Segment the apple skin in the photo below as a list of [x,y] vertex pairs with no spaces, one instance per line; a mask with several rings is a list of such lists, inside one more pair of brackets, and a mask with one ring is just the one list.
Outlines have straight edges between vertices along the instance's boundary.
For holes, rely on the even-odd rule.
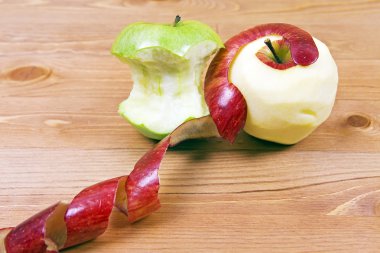
[[[52,252],[58,252],[61,243],[59,239],[55,238],[56,236],[49,237],[49,233],[46,228],[50,218],[52,218],[55,214],[55,212],[60,211],[59,215],[63,214],[62,209],[66,210],[67,206],[61,203],[58,203],[53,205],[38,213],[14,228],[9,232],[5,239],[5,243],[6,253],[29,253]],[[60,232],[63,229],[62,233],[65,234],[65,230],[64,227],[59,227]],[[63,236],[57,235],[65,240],[64,234]]]
[[126,188],[128,203],[127,210],[128,208],[128,219],[131,223],[141,219],[160,208],[160,203],[158,197],[159,184],[158,169],[166,151],[170,144],[170,135],[164,139],[142,157],[136,164],[133,170],[128,177]]
[[214,41],[219,47],[223,47],[223,44],[218,34],[217,34],[207,25],[201,22],[193,20],[184,20],[178,22],[175,26],[172,24],[162,24],[139,22],[131,24],[123,29],[112,46],[111,53],[122,59],[133,59],[137,57],[141,50],[144,50],[148,48],[162,48],[180,57],[184,57],[188,51],[190,47],[205,41]]
[[106,230],[113,206],[115,206],[125,213],[125,208],[122,207],[121,201],[126,201],[125,195],[119,193],[125,190],[126,176],[116,178],[110,179],[91,186],[81,191],[73,200],[70,204],[58,203],[40,212],[19,225],[17,227],[0,231],[0,237],[5,230],[8,234],[4,240],[6,249],[5,253],[27,253],[58,252],[59,249],[64,249],[93,239],[102,234]]
[[[247,106],[243,96],[238,89],[238,88],[231,83],[219,80],[223,78],[208,75],[206,76],[205,97],[211,115],[216,125],[220,135],[231,143],[233,143],[237,135],[243,127],[244,127],[247,115]],[[218,72],[223,70],[219,69],[220,64],[211,65],[211,72],[214,68]]]
[[90,240],[104,233],[108,225],[108,220],[114,205],[115,196],[119,182],[122,177],[118,177],[98,183],[83,190],[76,196],[70,204],[65,215],[65,220],[67,228],[67,239],[64,248],[67,248]]
[[205,80],[205,99],[215,123],[221,136],[233,142],[239,132],[246,125],[247,111],[247,104],[241,92],[229,78],[229,73],[235,57],[245,45],[262,37],[270,35],[281,35],[289,46],[292,58],[295,64],[303,66],[307,66],[312,64],[318,59],[319,53],[317,48],[311,35],[296,26],[280,23],[270,23],[257,26],[242,32],[228,40],[225,44],[225,48],[220,50],[214,58],[207,72]]
[[58,249],[63,249],[80,244],[95,238],[103,233],[108,226],[111,211],[114,206],[127,215],[130,222],[135,222],[149,215],[160,207],[158,195],[159,183],[158,171],[162,160],[169,146],[174,146],[184,140],[193,138],[218,136],[218,132],[210,116],[206,116],[185,122],[148,152],[138,161],[129,176],[123,176],[107,180],[88,187],[80,192],[69,205],[60,202],[38,213],[16,227],[0,229],[0,253],[58,253]]
[[167,150],[170,146],[172,147],[184,140],[192,139],[202,137],[202,138],[219,136],[218,132],[212,119],[209,115],[201,118],[193,119],[182,124],[177,128],[168,136],[162,140],[143,156],[135,165],[134,170],[129,174],[126,184],[128,219],[131,223],[137,221],[149,215],[160,208],[160,202],[158,196],[160,181],[159,183],[158,171],[163,158]]

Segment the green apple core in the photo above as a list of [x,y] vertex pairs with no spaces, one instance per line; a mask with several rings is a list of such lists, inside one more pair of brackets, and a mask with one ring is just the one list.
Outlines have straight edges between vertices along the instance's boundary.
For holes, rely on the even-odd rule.
[[124,29],[115,42],[111,51],[122,61],[128,64],[132,73],[133,87],[128,98],[119,105],[119,113],[145,136],[155,139],[162,139],[182,123],[190,119],[204,116],[210,113],[204,100],[202,82],[202,74],[208,59],[218,48],[224,47],[218,35],[206,25],[196,21],[180,21],[172,25],[137,23],[131,25]]

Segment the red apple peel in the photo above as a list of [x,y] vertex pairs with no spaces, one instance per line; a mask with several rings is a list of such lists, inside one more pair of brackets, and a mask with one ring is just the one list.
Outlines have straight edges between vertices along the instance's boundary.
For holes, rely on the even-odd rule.
[[185,122],[177,128],[168,136],[162,140],[152,149],[145,154],[135,165],[134,169],[128,177],[126,187],[128,203],[128,219],[130,222],[134,222],[147,216],[160,208],[160,204],[158,196],[159,184],[158,170],[165,153],[169,146],[174,146],[184,140],[202,137],[202,138],[219,136],[218,132],[210,116],[206,116]]
[[317,48],[311,35],[305,31],[293,25],[280,23],[271,23],[257,26],[242,32],[228,40],[225,44],[225,48],[220,50],[212,61],[206,75],[204,88],[205,90],[205,98],[212,117],[216,125],[221,136],[233,143],[240,130],[244,127],[247,113],[247,106],[244,97],[236,87],[229,79],[229,69],[232,65],[234,58],[245,45],[262,37],[270,35],[278,35],[282,36],[284,41],[289,45],[292,58],[292,61],[286,65],[278,64],[278,69],[283,69],[291,67],[297,64],[304,66],[310,65],[318,59],[319,53]]
[[127,181],[126,188],[128,203],[127,209],[128,211],[128,220],[131,222],[141,219],[160,208],[160,203],[158,197],[159,184],[158,169],[166,151],[170,144],[170,135],[160,142],[151,150],[142,157],[136,164]]
[[[40,212],[14,228],[0,230],[0,253],[31,253],[58,252],[58,250],[74,246],[95,238],[103,233],[108,226],[109,218],[114,205],[124,213],[126,204],[120,203],[126,200],[125,195],[125,183],[128,177],[126,176],[116,178],[104,181],[89,187],[80,192],[73,200],[70,204],[58,203]],[[1,245],[4,245],[3,249]]]
[[102,234],[108,226],[108,220],[114,205],[115,197],[118,185],[119,185],[119,181],[125,177],[120,177],[101,182],[85,189],[76,196],[70,204],[65,215],[65,220],[67,228],[67,240],[64,247],[65,248],[93,239]]
[[72,201],[69,205],[60,202],[40,212],[14,228],[0,229],[0,253],[56,253],[59,249],[63,249],[89,241],[104,233],[108,226],[110,216],[114,206],[127,215],[130,222],[134,222],[147,216],[158,209],[160,205],[158,196],[159,184],[158,171],[165,153],[169,146],[173,146],[186,139],[218,136],[218,132],[210,117],[206,116],[186,122],[179,127],[169,136],[157,144],[138,161],[130,175],[107,180],[91,186],[81,191]]
[[126,195],[120,192],[125,191],[126,176],[116,178],[104,181],[89,187],[80,192],[69,205],[61,203],[56,204],[42,211],[14,228],[8,229],[9,233],[2,239],[0,235],[0,243],[5,245],[4,249],[0,248],[0,252],[15,253],[23,252],[24,253],[56,252],[60,249],[71,247],[95,238],[103,233],[108,226],[109,218],[114,205],[125,213],[125,207],[120,203],[126,200]]
[[[247,106],[243,96],[237,88],[232,83],[226,82],[219,77],[216,78],[208,76],[206,77],[205,94],[205,98],[209,108],[211,117],[212,117],[219,132],[222,137],[233,143],[237,135],[243,127],[244,127],[247,115]],[[220,65],[216,64],[211,67],[219,68]]]
[[[67,208],[67,205],[62,203],[57,203],[38,213],[11,230],[4,239],[5,248],[5,252],[9,253],[28,252],[32,253],[47,252],[58,252],[58,248],[62,246],[65,239],[65,226],[62,226],[63,222],[56,221],[56,219],[63,221],[63,216]],[[47,228],[51,225],[50,218],[55,221],[54,227],[58,229],[59,233],[55,234],[50,233]]]

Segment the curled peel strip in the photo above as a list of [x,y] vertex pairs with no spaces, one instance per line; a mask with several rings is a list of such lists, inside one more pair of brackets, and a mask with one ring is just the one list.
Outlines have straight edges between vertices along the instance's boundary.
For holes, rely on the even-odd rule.
[[20,252],[58,252],[58,248],[63,246],[66,239],[66,228],[64,224],[63,219],[68,204],[58,203],[53,205],[38,213],[14,228],[9,229],[7,235],[3,238],[4,241],[0,243],[4,245],[4,249],[0,248],[2,250],[7,253]]
[[64,218],[67,228],[67,239],[63,248],[67,248],[92,239],[104,233],[108,225],[108,221],[114,205],[124,212],[117,204],[124,200],[122,194],[116,194],[119,192],[124,191],[127,178],[127,176],[124,176],[104,181],[89,187],[80,192],[73,200],[68,207],[67,211]]
[[168,148],[188,139],[212,137],[222,137],[233,142],[239,132],[244,126],[247,113],[247,106],[243,96],[234,84],[230,83],[228,79],[228,69],[235,55],[242,46],[263,36],[276,34],[281,35],[290,45],[292,57],[295,63],[303,66],[312,64],[318,57],[318,51],[311,36],[304,31],[294,26],[285,24],[266,24],[249,29],[227,41],[225,49],[220,50],[212,62],[206,75],[205,84],[205,98],[210,110],[210,115],[185,122],[143,156],[136,164],[130,175],[111,179],[98,183],[83,190],[68,204],[60,202],[38,213],[14,228],[8,228],[0,229],[0,253],[58,253],[59,250],[74,246],[95,238],[103,233],[107,228],[113,207],[117,208],[127,216],[130,222],[134,222],[147,216],[158,209],[160,205],[158,196],[159,184],[158,171],[162,160]]
[[104,233],[108,226],[109,220],[113,207],[115,207],[128,216],[129,222],[134,222],[147,216],[158,209],[160,205],[158,196],[159,184],[158,170],[165,153],[169,146],[174,146],[183,140],[204,137],[220,136],[210,116],[206,116],[198,119],[194,119],[181,125],[170,135],[161,141],[141,158],[136,164],[129,176],[123,176],[107,180],[88,187],[75,196],[70,205],[60,202],[38,213],[14,228],[0,229],[0,253],[56,253],[60,250],[89,241]]
[[210,116],[207,116],[195,119],[185,122],[176,129],[168,136],[162,140],[151,150],[146,153],[136,164],[127,181],[126,188],[128,208],[128,219],[130,222],[134,222],[147,216],[160,208],[160,204],[158,196],[159,184],[158,170],[165,153],[169,146],[173,147],[184,140],[199,138],[218,137],[219,135],[218,131]]

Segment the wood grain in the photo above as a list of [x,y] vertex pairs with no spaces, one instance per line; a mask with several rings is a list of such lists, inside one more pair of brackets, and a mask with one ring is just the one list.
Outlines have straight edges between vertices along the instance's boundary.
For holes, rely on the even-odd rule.
[[132,84],[129,68],[110,55],[109,50],[116,35],[127,24],[135,21],[170,22],[177,13],[188,19],[195,19],[208,23],[225,39],[253,25],[268,22],[285,22],[297,25],[309,31],[328,45],[338,65],[340,78],[337,100],[331,117],[308,138],[296,145],[288,147],[269,143],[241,134],[234,145],[215,139],[188,141],[169,151],[161,170],[161,192],[162,209],[137,224],[129,225],[120,213],[114,212],[109,230],[102,237],[65,252],[228,252],[380,252],[380,71],[380,53],[378,27],[380,16],[380,1],[353,0],[349,1],[183,0],[94,0],[72,1],[34,0],[0,0],[0,227],[12,226],[58,200],[69,200],[81,189],[101,180],[129,173],[135,162],[154,142],[143,137],[117,115],[117,105],[129,95]]

